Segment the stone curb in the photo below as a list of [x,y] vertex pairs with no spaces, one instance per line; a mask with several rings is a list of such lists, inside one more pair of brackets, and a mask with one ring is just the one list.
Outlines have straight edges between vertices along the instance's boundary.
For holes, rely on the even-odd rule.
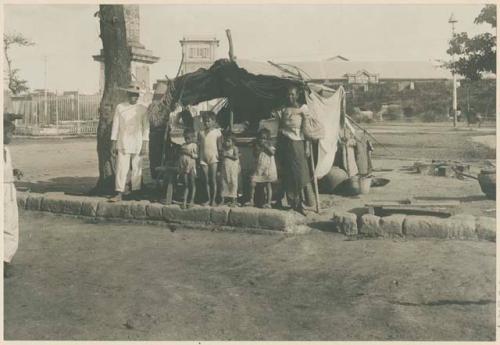
[[495,218],[485,217],[476,217],[471,215],[463,214],[455,215],[449,218],[442,218],[427,216],[394,215],[383,217],[367,214],[357,216],[353,213],[334,211],[332,219],[334,230],[349,236],[358,235],[369,237],[432,238],[466,240],[484,240],[496,242],[496,222]]
[[237,227],[251,229],[259,229],[277,231],[285,233],[305,233],[304,218],[294,213],[268,209],[246,208],[231,208],[223,206],[215,208],[198,206],[188,209],[182,209],[177,205],[165,205],[143,201],[126,201],[115,203],[110,203],[104,198],[80,196],[73,196],[51,192],[41,194],[37,193],[17,192],[18,208],[29,210],[88,217],[98,220],[106,219],[115,220],[158,221],[168,223],[191,225],[214,225],[228,227]]

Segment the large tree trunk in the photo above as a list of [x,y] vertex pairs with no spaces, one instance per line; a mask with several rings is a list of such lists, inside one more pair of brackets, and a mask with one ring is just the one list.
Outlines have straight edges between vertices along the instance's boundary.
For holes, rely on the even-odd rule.
[[113,192],[114,188],[114,184],[115,160],[110,151],[111,143],[111,131],[113,118],[115,107],[126,99],[126,93],[117,89],[119,87],[127,87],[131,79],[131,56],[129,48],[127,45],[127,37],[123,5],[100,5],[100,37],[103,43],[103,55],[105,67],[105,85],[99,111],[100,114],[97,132],[97,148],[99,168],[99,179],[93,192],[97,194],[109,194]]

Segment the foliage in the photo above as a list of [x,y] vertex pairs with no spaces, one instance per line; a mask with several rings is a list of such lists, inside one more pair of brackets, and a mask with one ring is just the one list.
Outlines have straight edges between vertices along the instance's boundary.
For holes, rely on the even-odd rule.
[[448,108],[451,103],[451,86],[447,82],[439,81],[427,82],[414,82],[414,89],[406,88],[399,91],[398,83],[392,82],[370,85],[369,90],[364,92],[360,90],[348,93],[347,104],[347,110],[349,114],[355,114],[354,108],[376,112],[381,111],[382,105],[386,105],[384,108],[383,118],[387,120],[399,120],[404,116],[408,118],[417,118],[422,116],[426,113],[432,112],[434,115],[427,114],[427,122],[433,118],[438,119],[446,119]]
[[13,94],[16,95],[29,90],[26,80],[19,78],[19,69],[13,68],[11,58],[9,55],[9,50],[15,46],[24,47],[35,45],[36,44],[19,33],[4,33],[3,39],[4,41],[4,53],[5,59],[7,63],[8,87]]
[[458,107],[462,110],[462,114],[470,110],[471,114],[480,113],[484,116],[495,115],[496,95],[496,80],[485,79],[481,80],[475,81],[466,80],[461,82],[461,86],[457,90]]
[[[456,61],[444,64],[453,72],[462,75],[471,80],[477,80],[481,79],[483,73],[496,73],[496,34],[487,33],[482,33],[470,38],[466,32],[462,32],[454,35],[450,43],[447,53],[452,56],[456,56]],[[479,24],[485,23],[490,24],[492,28],[496,28],[496,4],[488,4],[482,9],[480,14],[475,18],[474,23]]]

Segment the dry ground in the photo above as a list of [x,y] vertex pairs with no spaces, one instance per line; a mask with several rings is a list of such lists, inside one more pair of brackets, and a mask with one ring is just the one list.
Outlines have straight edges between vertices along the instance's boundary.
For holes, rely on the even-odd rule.
[[[5,281],[5,338],[13,340],[50,339],[153,340],[493,340],[495,336],[495,243],[464,241],[417,240],[409,241],[375,240],[348,241],[339,234],[321,232],[303,236],[264,235],[229,233],[122,224],[94,224],[70,218],[27,212],[21,214],[21,246],[15,258],[14,276]],[[417,197],[461,200],[464,213],[494,215],[495,202],[484,200],[476,181],[421,176],[412,174],[404,168],[418,159],[469,159],[478,170],[484,159],[494,158],[494,151],[471,140],[472,136],[495,135],[492,130],[450,132],[447,128],[426,125],[420,127],[374,126],[377,138],[397,155],[392,155],[377,148],[375,164],[377,168],[390,168],[395,170],[378,175],[392,179],[390,184],[360,198],[322,197],[323,205],[354,210],[369,199]],[[11,149],[15,164],[24,171],[27,182],[19,183],[36,191],[86,191],[92,187],[97,176],[95,139],[35,140],[15,139]],[[324,223],[318,222],[318,228],[328,230]]]
[[91,340],[427,340],[493,340],[495,335],[495,244],[490,242],[423,240],[406,241],[374,240],[346,241],[343,236],[330,233],[317,233],[304,236],[262,235],[178,229],[173,232],[165,227],[115,224],[91,224],[78,220],[30,212],[21,216],[21,247],[15,259],[14,276],[5,281],[5,338],[11,340]]

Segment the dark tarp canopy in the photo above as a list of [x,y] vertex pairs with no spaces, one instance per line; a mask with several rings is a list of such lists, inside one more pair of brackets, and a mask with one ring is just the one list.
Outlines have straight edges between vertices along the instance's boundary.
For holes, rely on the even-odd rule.
[[278,69],[265,63],[260,63],[240,61],[235,62],[224,59],[216,61],[209,69],[200,69],[194,72],[183,75],[174,79],[173,99],[184,105],[193,105],[216,98],[227,98],[234,115],[234,123],[240,123],[246,121],[255,126],[261,120],[269,117],[270,112],[285,105],[287,97],[287,89],[291,86],[303,86],[302,82],[288,78],[280,73]]

